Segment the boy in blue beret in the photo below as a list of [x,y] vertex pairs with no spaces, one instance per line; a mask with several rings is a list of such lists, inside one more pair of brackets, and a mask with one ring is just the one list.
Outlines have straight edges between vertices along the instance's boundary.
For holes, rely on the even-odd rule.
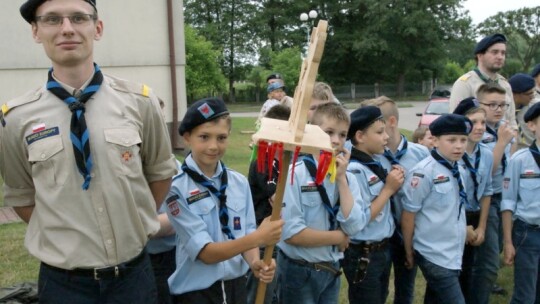
[[524,73],[517,73],[510,78],[509,82],[511,86],[514,100],[516,107],[516,117],[519,129],[520,143],[528,147],[533,142],[535,138],[534,134],[528,129],[524,121],[523,117],[529,108],[531,102],[533,101],[535,92],[535,81],[533,77]]
[[[378,154],[374,155],[374,159],[380,162],[386,171],[390,172],[394,166],[399,166],[406,172],[429,155],[429,151],[425,146],[409,142],[405,136],[400,133],[399,124],[399,111],[396,102],[384,95],[374,99],[370,99],[362,102],[362,106],[376,106],[381,110],[385,123],[385,131],[389,137],[383,154]],[[413,303],[414,297],[414,290],[417,267],[410,269],[405,268],[405,254],[399,221],[401,217],[403,194],[401,190],[394,194],[390,202],[390,207],[396,227],[396,229],[390,241],[390,250],[394,274],[394,298],[395,303]]]
[[536,103],[526,112],[524,118],[529,128],[535,135],[535,140],[528,149],[522,149],[515,153],[509,163],[504,179],[503,199],[501,205],[504,239],[504,262],[508,265],[514,265],[514,290],[511,303],[536,303],[540,301],[539,277],[540,251],[540,153],[537,145],[540,140],[540,103]]
[[257,229],[249,184],[245,177],[233,170],[227,168],[221,160],[226,150],[231,127],[231,119],[223,101],[212,97],[195,102],[187,111],[179,129],[179,133],[191,150],[181,167],[180,173],[174,177],[170,191],[165,202],[169,219],[177,234],[176,270],[169,279],[169,286],[176,303],[246,303],[246,273],[249,267],[257,278],[267,283],[271,282],[274,275],[275,261],[269,267],[260,260],[259,247],[274,244],[279,240],[283,220],[271,221],[267,217]]
[[408,172],[403,188],[405,195],[401,224],[407,259],[407,266],[411,267],[417,262],[427,282],[427,288],[424,303],[466,303],[459,282],[463,251],[467,236],[465,207],[467,203],[466,187],[463,177],[465,173],[463,168],[457,164],[464,155],[469,134],[472,128],[472,122],[464,116],[453,114],[445,114],[436,119],[429,127],[434,139],[435,148],[431,151],[431,155],[419,163]]
[[479,101],[474,96],[463,100],[454,111],[454,114],[462,115],[470,119],[472,126],[472,130],[468,137],[466,150],[461,160],[459,160],[459,165],[466,169],[466,173],[464,179],[467,193],[466,216],[467,228],[473,230],[472,238],[468,239],[464,250],[460,280],[461,288],[467,303],[474,303],[475,283],[472,277],[474,263],[484,257],[477,255],[477,249],[484,241],[485,237],[485,233],[491,198],[493,192],[491,175],[493,164],[493,155],[490,149],[485,145],[481,141],[486,130],[486,111],[480,107]]
[[533,77],[535,81],[535,95],[534,102],[540,102],[540,64],[537,64],[533,69],[531,72],[531,77]]
[[351,150],[351,158],[347,170],[354,174],[362,193],[367,194],[367,201],[370,211],[370,220],[368,225],[357,233],[351,236],[351,241],[342,264],[349,286],[348,294],[350,303],[385,303],[388,292],[388,288],[391,263],[389,242],[395,230],[395,222],[391,211],[390,200],[403,184],[404,174],[402,166],[392,165],[391,170],[387,172],[375,156],[384,153],[389,137],[385,130],[385,122],[381,110],[375,106],[366,106],[359,108],[351,113],[351,125],[347,135],[353,146]]

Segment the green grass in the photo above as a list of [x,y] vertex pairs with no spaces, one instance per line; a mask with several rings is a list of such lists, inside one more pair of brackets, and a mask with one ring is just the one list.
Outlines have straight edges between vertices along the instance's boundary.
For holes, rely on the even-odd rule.
[[[38,272],[39,263],[36,259],[29,255],[23,244],[26,224],[22,223],[0,225],[0,286],[6,286],[25,281],[36,281]],[[245,134],[240,131],[254,131],[254,124],[255,118],[233,118],[232,130],[227,151],[224,160],[227,166],[236,170],[243,174],[247,174],[249,165],[248,161],[251,151],[248,146],[251,139],[251,134]],[[498,283],[511,293],[513,286],[513,268],[503,267],[499,273],[499,278]],[[425,281],[419,270],[416,282],[415,297],[415,303],[422,303],[425,287]],[[347,296],[347,283],[343,275],[339,303],[343,304],[348,303]],[[508,303],[510,300],[510,296],[505,297],[499,296],[492,296],[490,303]],[[392,303],[393,299],[393,276],[391,276],[389,297],[386,303]],[[405,136],[410,137],[411,132],[406,130],[401,130]],[[0,200],[0,207],[4,202]]]

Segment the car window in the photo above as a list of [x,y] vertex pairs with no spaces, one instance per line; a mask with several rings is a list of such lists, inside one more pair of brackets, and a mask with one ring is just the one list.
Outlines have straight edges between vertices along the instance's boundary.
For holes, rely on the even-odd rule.
[[445,114],[449,112],[449,102],[431,102],[428,106],[425,112],[425,114],[436,114],[440,115],[441,114]]

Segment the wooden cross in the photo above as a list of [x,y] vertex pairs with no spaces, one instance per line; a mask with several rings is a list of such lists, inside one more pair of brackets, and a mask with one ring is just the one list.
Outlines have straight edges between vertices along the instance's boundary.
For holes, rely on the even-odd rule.
[[[260,129],[252,137],[255,143],[262,141],[273,143],[282,143],[284,152],[283,158],[280,165],[280,174],[278,179],[271,218],[272,222],[280,219],[284,193],[292,151],[299,147],[301,152],[318,155],[322,151],[333,152],[330,138],[319,126],[306,124],[314,86],[327,35],[327,21],[321,19],[317,26],[313,28],[307,57],[303,62],[297,87],[294,94],[291,116],[288,121],[266,118],[262,118]],[[261,281],[258,286],[256,304],[263,304],[267,284]],[[275,245],[265,247],[264,260],[265,264],[269,265],[272,259],[272,255]],[[273,170],[270,163],[269,170]]]

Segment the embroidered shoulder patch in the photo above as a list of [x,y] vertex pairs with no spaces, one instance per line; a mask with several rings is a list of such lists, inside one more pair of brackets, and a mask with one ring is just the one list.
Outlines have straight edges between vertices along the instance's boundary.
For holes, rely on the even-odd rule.
[[179,197],[178,195],[174,195],[168,198],[167,197],[166,203],[168,208],[173,216],[178,216],[180,213],[180,208],[177,200]]
[[503,187],[504,189],[508,189],[509,188],[509,184],[511,179],[509,177],[505,177],[503,180]]

